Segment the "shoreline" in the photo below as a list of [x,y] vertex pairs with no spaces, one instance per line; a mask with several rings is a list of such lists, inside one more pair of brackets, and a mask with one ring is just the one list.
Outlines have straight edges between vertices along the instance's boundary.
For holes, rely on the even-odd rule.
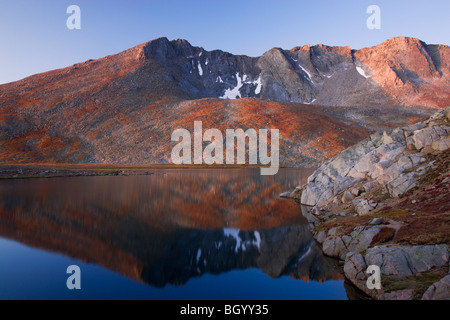
[[[70,164],[62,163],[50,164],[30,163],[32,164],[22,163],[18,164],[12,163],[0,164],[0,180],[17,179],[51,178],[66,177],[93,176],[120,176],[143,175],[151,175],[155,173],[151,170],[166,170],[189,169],[244,169],[248,168],[257,169],[270,166],[262,165],[194,165],[157,164],[147,165],[134,165],[112,164]],[[280,166],[279,169],[290,168],[290,167]],[[312,169],[310,168],[302,168],[305,169]]]
[[[433,300],[450,299],[450,107],[432,116],[429,120],[389,132],[378,132],[326,162],[308,178],[308,183],[297,187],[294,191],[282,193],[281,197],[290,198],[301,204],[302,213],[307,219],[315,239],[324,254],[341,261],[346,279],[371,298],[377,300]],[[371,266],[379,267],[381,288],[369,288],[368,282],[371,277],[367,270]]]

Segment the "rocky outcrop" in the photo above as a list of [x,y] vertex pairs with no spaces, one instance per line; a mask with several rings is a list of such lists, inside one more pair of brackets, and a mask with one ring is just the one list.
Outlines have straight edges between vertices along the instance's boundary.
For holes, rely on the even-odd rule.
[[[309,177],[306,185],[300,186],[285,196],[293,198],[302,203],[302,212],[308,220],[315,238],[325,254],[343,261],[346,278],[367,295],[375,299],[450,299],[449,280],[449,247],[450,197],[448,187],[450,179],[450,151],[447,145],[450,133],[450,107],[435,114],[426,121],[388,131],[378,132],[326,162]],[[369,266],[379,266],[381,274],[381,289],[369,289],[367,282],[369,276],[366,272]]]
[[[169,95],[183,99],[219,98],[228,99],[255,97],[267,100],[333,106],[408,105],[442,108],[450,99],[450,74],[449,47],[442,45],[429,45],[415,38],[401,37],[392,38],[376,46],[353,51],[350,47],[332,47],[324,45],[306,45],[286,50],[278,48],[271,49],[259,57],[235,55],[219,50],[208,51],[200,47],[193,46],[184,39],[171,40],[163,37],[142,44],[115,55],[96,60],[91,60],[60,70],[51,71],[0,87],[0,99],[26,93],[32,89],[56,88],[83,87],[87,88],[97,80],[108,81],[114,88],[118,87],[110,82],[118,76],[127,78],[123,86],[158,97]],[[76,81],[87,67],[92,71],[88,81]],[[98,80],[96,74],[101,72],[102,76]]]
[[[188,41],[181,39],[170,41],[166,38],[159,38],[141,45],[139,58],[145,61],[156,61],[165,67],[166,79],[172,77],[185,93],[195,98],[222,98],[232,99],[244,97],[255,97],[275,101],[284,101],[323,105],[342,106],[367,105],[380,104],[442,107],[450,97],[450,92],[442,89],[450,86],[449,47],[429,45],[415,38],[396,37],[374,47],[354,51],[349,47],[333,47],[322,45],[296,47],[290,50],[272,48],[260,57],[251,57],[232,54],[218,50],[209,52],[200,47],[192,46]],[[439,95],[431,94],[439,89]]]
[[389,228],[389,226],[369,225],[367,226],[357,226],[348,234],[338,235],[337,228],[332,228],[327,232],[321,231],[315,235],[317,242],[321,244],[323,252],[328,256],[345,260],[346,255],[350,252],[362,252],[369,248],[372,243],[375,236],[384,228]]
[[[405,282],[414,275],[429,271],[437,267],[448,266],[449,260],[449,249],[447,245],[443,244],[442,245],[426,246],[398,247],[377,247],[368,249],[364,255],[357,252],[351,252],[346,255],[344,269],[346,277],[356,286],[368,295],[378,299],[387,299],[391,300],[395,299],[404,300],[416,298],[431,299],[437,299],[450,298],[450,290],[448,281],[450,276],[446,276],[438,282],[434,284],[420,297],[414,295],[422,293],[416,292],[416,288],[400,289],[386,292],[383,287],[389,287],[389,281],[399,280]],[[375,265],[380,267],[382,283],[382,288],[378,290],[369,289],[367,285],[367,280],[370,275],[365,272],[370,265]]]
[[439,281],[433,284],[425,293],[422,298],[422,300],[440,300],[449,299],[450,291],[450,275],[447,275]]
[[[378,132],[356,145],[345,150],[324,164],[308,178],[308,183],[304,186],[297,188],[290,196],[301,200],[302,204],[312,206],[323,206],[333,201],[339,194],[343,193],[342,199],[346,201],[351,199],[353,195],[342,192],[364,181],[363,192],[370,190],[371,186],[380,184],[384,185],[391,196],[397,197],[403,194],[415,186],[417,177],[423,174],[425,170],[434,164],[430,163],[417,167],[426,160],[420,152],[427,148],[445,152],[450,133],[450,121],[446,114],[450,111],[450,107],[439,112],[426,122],[395,129],[390,132]],[[376,207],[376,204],[362,199],[352,200],[358,213],[366,214]]]

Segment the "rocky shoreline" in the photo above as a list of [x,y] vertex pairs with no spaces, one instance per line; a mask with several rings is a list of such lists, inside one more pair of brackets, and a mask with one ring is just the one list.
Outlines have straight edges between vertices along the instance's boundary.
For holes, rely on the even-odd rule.
[[[345,276],[354,285],[371,298],[387,300],[436,299],[450,299],[450,271],[449,267],[450,223],[450,106],[434,114],[429,120],[387,132],[377,132],[326,162],[310,176],[306,185],[297,187],[294,191],[283,193],[282,197],[294,199],[302,204],[302,211],[309,221],[312,233],[326,255],[342,260]],[[371,275],[365,272],[370,265],[379,266],[381,273],[381,289],[368,289],[367,280]]]

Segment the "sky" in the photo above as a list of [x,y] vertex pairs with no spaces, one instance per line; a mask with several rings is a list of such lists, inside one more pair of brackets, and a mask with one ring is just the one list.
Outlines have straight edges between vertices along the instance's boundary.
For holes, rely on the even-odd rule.
[[[409,36],[418,38],[428,43],[450,45],[450,0],[339,0],[169,0],[130,0],[126,1],[104,0],[0,0],[0,84],[18,80],[30,75],[67,66],[90,59],[95,59],[120,52],[136,45],[164,36],[170,39],[186,39],[193,45],[209,50],[219,49],[236,54],[259,56],[274,46],[286,49],[307,44],[323,44],[341,46],[350,46],[355,49],[376,45],[393,36]],[[81,8],[81,30],[69,30],[65,24],[70,15],[66,11],[71,4]],[[381,29],[369,30],[365,24],[370,15],[366,11],[370,5],[378,5],[381,10]]]

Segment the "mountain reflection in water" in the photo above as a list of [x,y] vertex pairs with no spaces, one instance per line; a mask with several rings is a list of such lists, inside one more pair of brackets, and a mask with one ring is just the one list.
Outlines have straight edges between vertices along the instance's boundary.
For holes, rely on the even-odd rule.
[[136,280],[161,288],[169,284],[183,285],[192,278],[201,276],[206,273],[218,274],[237,269],[258,268],[271,277],[275,278],[285,275],[298,279],[319,281],[343,279],[336,262],[323,256],[308,229],[308,223],[301,213],[300,206],[292,201],[279,199],[279,194],[305,182],[312,170],[302,169],[283,169],[275,176],[260,176],[260,169],[184,169],[154,170],[151,176],[86,177],[0,181],[0,237],[12,239],[27,245],[49,251],[58,252],[85,262],[92,262]]

